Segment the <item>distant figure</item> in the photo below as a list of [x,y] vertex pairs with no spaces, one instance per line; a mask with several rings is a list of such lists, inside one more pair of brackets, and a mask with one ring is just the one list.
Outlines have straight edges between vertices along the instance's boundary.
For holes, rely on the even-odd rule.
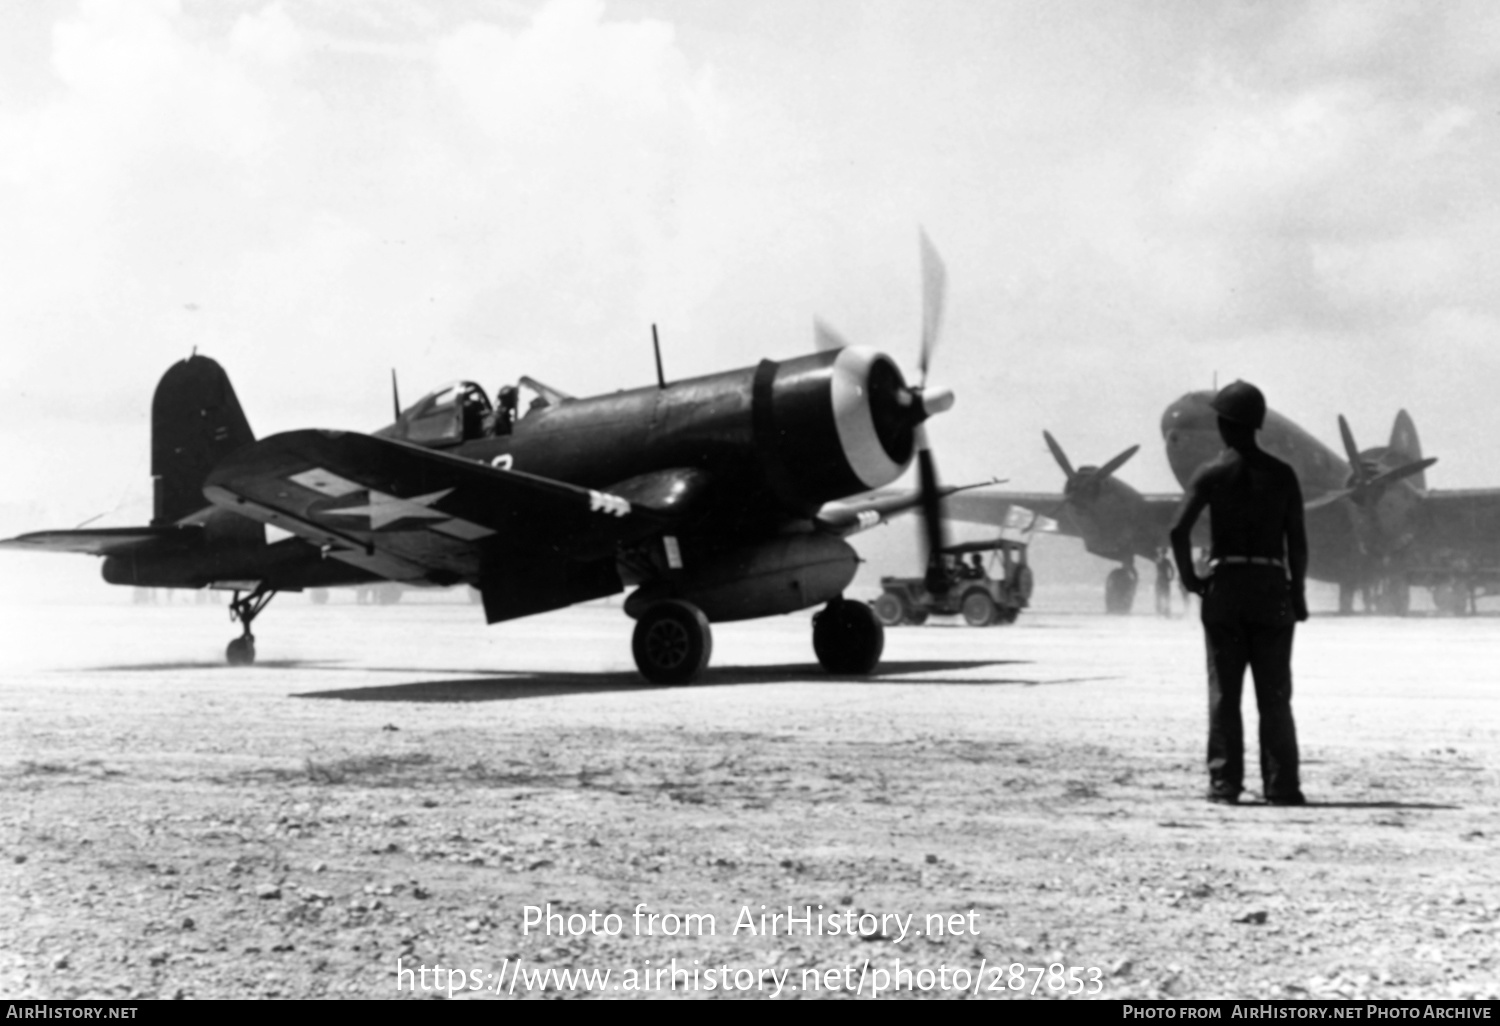
[[[1290,663],[1295,624],[1308,618],[1305,595],[1307,548],[1300,485],[1291,467],[1259,449],[1255,435],[1265,419],[1266,400],[1256,387],[1238,380],[1221,390],[1210,405],[1219,415],[1219,432],[1229,449],[1195,476],[1171,534],[1172,549],[1185,587],[1202,598],[1202,616],[1208,653],[1210,802],[1238,803],[1244,776],[1243,733],[1240,707],[1243,679],[1247,664],[1253,672],[1259,716],[1260,758],[1264,797],[1272,805],[1305,805],[1299,779],[1299,756],[1291,704],[1292,685]],[[1210,509],[1211,575],[1205,579],[1194,569],[1191,546],[1192,527],[1205,508]]]
[[512,385],[504,385],[497,392],[497,405],[492,433],[497,436],[508,435],[512,432],[519,400],[518,389]]
[[1162,616],[1171,616],[1171,587],[1175,574],[1171,561],[1163,551],[1156,560],[1157,574],[1155,591],[1156,595],[1156,612]]
[[965,576],[970,579],[982,579],[985,575],[982,556],[978,553],[973,553],[971,557],[970,565],[965,572]]

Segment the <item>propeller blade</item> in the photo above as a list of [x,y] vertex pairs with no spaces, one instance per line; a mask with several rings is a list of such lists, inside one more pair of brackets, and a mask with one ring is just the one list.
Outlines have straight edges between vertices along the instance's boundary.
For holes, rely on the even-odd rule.
[[930,417],[951,409],[955,401],[955,395],[951,388],[933,388],[922,392],[922,405],[925,416]]
[[928,235],[922,229],[920,237],[923,289],[923,321],[919,367],[919,388],[925,385],[933,351],[936,345],[941,326],[946,288],[946,267]]
[[1367,483],[1367,475],[1351,430],[1343,415],[1339,415],[1338,419],[1341,437],[1348,461],[1357,482],[1362,485]]
[[1316,499],[1304,503],[1304,512],[1310,512],[1324,508],[1353,495],[1353,491],[1349,489],[1341,489],[1324,495]]
[[932,593],[940,595],[949,591],[949,582],[942,570],[940,555],[946,546],[945,529],[942,513],[942,491],[938,483],[935,464],[924,429],[918,427],[917,432],[919,483],[924,535],[927,547],[926,587]]
[[1096,471],[1095,480],[1102,481],[1110,476],[1133,457],[1139,449],[1139,445],[1134,445],[1119,454]]
[[835,330],[825,322],[818,318],[814,318],[814,339],[815,349],[820,352],[841,350],[849,347],[849,343]]
[[1361,489],[1367,491],[1379,489],[1397,481],[1421,472],[1436,463],[1438,459],[1434,457],[1411,462],[1381,473],[1371,478],[1362,484]]
[[1044,439],[1055,460],[1063,471],[1069,484],[1076,478],[1076,472],[1067,457],[1061,446],[1049,432],[1044,430],[1043,433]]

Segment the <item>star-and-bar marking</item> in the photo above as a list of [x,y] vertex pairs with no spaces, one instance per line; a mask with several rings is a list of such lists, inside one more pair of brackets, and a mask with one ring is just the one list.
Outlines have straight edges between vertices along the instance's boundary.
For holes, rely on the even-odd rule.
[[442,511],[429,508],[433,503],[451,493],[454,489],[450,488],[407,499],[370,489],[368,493],[368,504],[361,506],[354,506],[323,510],[326,516],[369,516],[371,530],[378,530],[394,522],[406,519],[424,519],[447,520],[451,517]]
[[365,487],[348,480],[322,468],[316,467],[292,476],[289,480],[311,490],[332,498],[339,498],[361,490]]
[[436,502],[455,490],[450,488],[408,499],[375,490],[349,480],[321,467],[314,467],[287,478],[292,482],[329,498],[342,498],[363,491],[367,493],[367,504],[320,510],[320,516],[363,516],[369,518],[371,531],[379,530],[393,523],[410,519],[438,521],[427,525],[430,529],[460,540],[474,541],[496,533],[489,528],[451,515],[432,507]]

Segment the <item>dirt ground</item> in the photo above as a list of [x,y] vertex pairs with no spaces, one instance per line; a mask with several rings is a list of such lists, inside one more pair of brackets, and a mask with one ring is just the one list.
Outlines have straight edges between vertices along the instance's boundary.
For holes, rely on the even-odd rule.
[[[223,606],[0,607],[0,995],[36,998],[410,996],[547,996],[590,992],[556,970],[610,971],[605,996],[664,993],[691,996],[867,996],[883,981],[901,996],[1273,998],[1500,997],[1500,690],[1494,658],[1498,620],[1316,618],[1298,633],[1295,699],[1310,807],[1214,806],[1202,800],[1205,703],[1200,632],[1192,620],[1043,613],[983,631],[950,624],[888,630],[885,662],[874,679],[827,678],[812,663],[806,616],[718,626],[709,679],[690,688],[642,688],[629,663],[629,623],[618,608],[587,607],[489,629],[460,601],[368,607],[282,596],[257,624],[261,664],[232,670],[221,662],[231,631]],[[791,907],[799,920],[763,935],[759,918]]]

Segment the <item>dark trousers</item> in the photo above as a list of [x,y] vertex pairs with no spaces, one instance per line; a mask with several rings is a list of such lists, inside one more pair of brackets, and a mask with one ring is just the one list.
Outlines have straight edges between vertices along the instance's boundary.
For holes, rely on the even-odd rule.
[[1239,796],[1244,780],[1243,728],[1240,707],[1246,667],[1253,673],[1259,718],[1260,758],[1263,792],[1267,799],[1292,797],[1300,794],[1298,745],[1291,707],[1292,688],[1291,659],[1295,622],[1290,613],[1285,583],[1250,567],[1250,572],[1216,573],[1202,607],[1206,641],[1209,691],[1208,767],[1211,790],[1216,794]]

